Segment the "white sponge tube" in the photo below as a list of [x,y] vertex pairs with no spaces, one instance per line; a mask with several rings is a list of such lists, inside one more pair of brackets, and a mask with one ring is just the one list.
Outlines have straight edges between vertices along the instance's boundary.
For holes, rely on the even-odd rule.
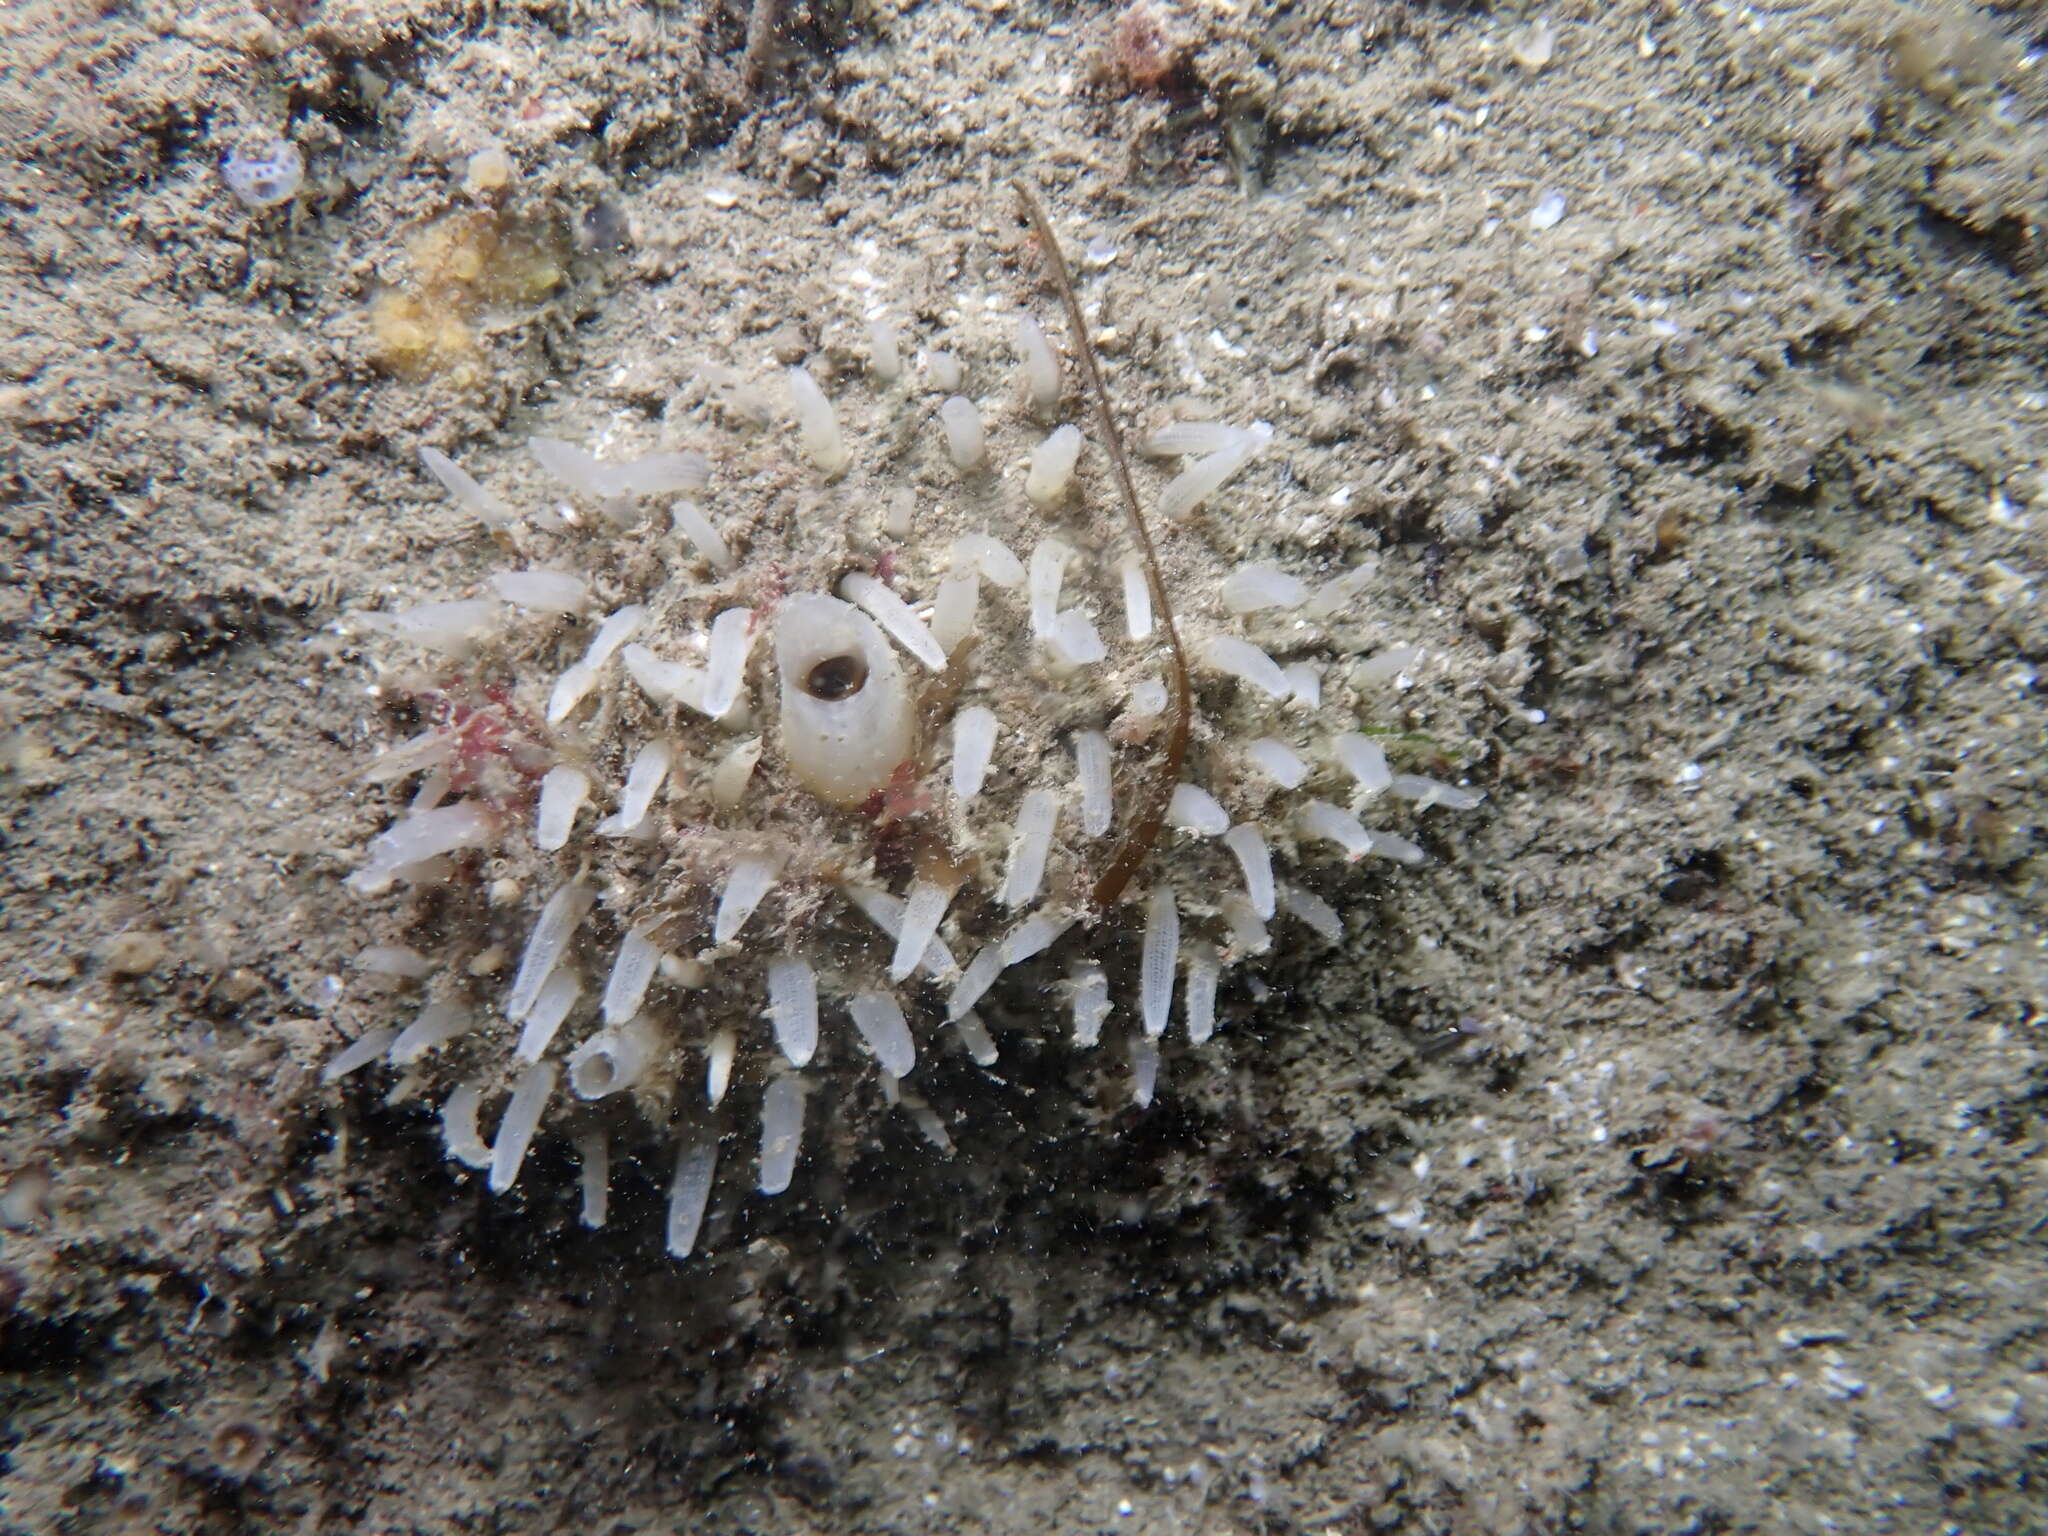
[[579,1098],[593,1101],[629,1089],[644,1075],[654,1055],[656,1042],[652,1028],[643,1020],[638,1019],[602,1031],[580,1044],[568,1059],[568,1083]]
[[911,756],[915,745],[915,700],[892,647],[873,620],[850,604],[816,592],[787,596],[776,614],[775,654],[781,694],[780,726],[784,759],[803,788],[831,804],[851,807],[888,785],[898,766]]

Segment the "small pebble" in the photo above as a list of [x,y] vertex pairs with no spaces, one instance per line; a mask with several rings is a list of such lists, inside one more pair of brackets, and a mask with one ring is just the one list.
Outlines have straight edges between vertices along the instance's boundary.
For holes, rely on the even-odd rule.
[[1555,54],[1556,31],[1547,19],[1541,19],[1516,34],[1510,44],[1511,56],[1519,67],[1532,73],[1538,72],[1551,62]]
[[1545,231],[1555,226],[1565,217],[1566,203],[1562,194],[1555,190],[1547,190],[1541,194],[1529,216],[1529,226],[1533,231]]
[[166,959],[168,948],[161,936],[148,930],[135,930],[113,936],[102,945],[100,953],[103,962],[110,973],[117,976],[130,977],[145,975],[156,969]]
[[231,1005],[238,1005],[248,1002],[262,991],[264,986],[262,978],[255,972],[246,968],[238,968],[227,972],[214,983],[217,994]]
[[49,1218],[49,1201],[53,1186],[46,1168],[39,1165],[25,1168],[14,1175],[0,1192],[0,1225],[12,1230],[28,1230],[43,1225]]
[[616,203],[601,198],[582,214],[577,226],[577,240],[582,249],[595,252],[617,251],[631,242],[631,227],[626,213]]
[[472,154],[465,165],[464,190],[472,197],[487,196],[504,191],[514,179],[515,167],[509,154],[501,147],[494,146]]

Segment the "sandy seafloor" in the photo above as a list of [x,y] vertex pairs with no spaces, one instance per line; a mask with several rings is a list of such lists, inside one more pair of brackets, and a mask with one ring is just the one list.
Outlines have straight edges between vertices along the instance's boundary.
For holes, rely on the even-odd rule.
[[[67,1532],[2020,1532],[2048,1528],[2048,1164],[2044,1159],[2041,531],[2048,520],[2043,298],[2048,36],[2031,6],[1553,4],[1542,64],[1533,5],[1223,4],[1165,12],[1179,52],[1161,90],[1116,74],[1110,9],[1024,0],[788,9],[777,48],[748,64],[745,14],[681,4],[19,4],[0,17],[0,464],[5,588],[0,590],[0,1531]],[[1192,390],[1280,435],[1227,510],[1285,558],[1377,563],[1381,635],[1434,653],[1411,706],[1489,800],[1432,826],[1430,864],[1360,881],[1344,952],[1272,957],[1264,1006],[1237,995],[1209,1056],[1171,1052],[1160,1102],[1052,1144],[958,1126],[950,1163],[892,1138],[845,1176],[819,1148],[776,1219],[714,1211],[723,1246],[681,1267],[661,1256],[654,1177],[627,1178],[605,1233],[578,1229],[558,1154],[496,1203],[369,1080],[323,1089],[320,1061],[397,1006],[348,966],[384,930],[338,883],[390,811],[354,779],[386,729],[347,613],[473,587],[492,547],[416,467],[422,441],[515,485],[527,432],[664,422],[701,367],[859,350],[851,267],[886,280],[914,332],[970,292],[1045,299],[1005,189],[1020,170],[1040,179],[1105,325],[1112,385],[1133,421]],[[372,301],[421,284],[408,236],[463,208],[468,157],[499,144],[517,169],[499,215],[564,235],[562,283],[463,313],[476,347],[456,368],[404,376],[379,355]],[[228,148],[284,130],[304,149],[307,184],[291,208],[251,215],[214,173]]]

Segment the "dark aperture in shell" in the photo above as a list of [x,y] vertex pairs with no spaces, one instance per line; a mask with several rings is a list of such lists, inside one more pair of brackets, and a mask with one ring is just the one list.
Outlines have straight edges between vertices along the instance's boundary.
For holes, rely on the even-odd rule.
[[862,657],[852,654],[841,654],[826,658],[814,664],[805,675],[803,685],[805,690],[811,697],[828,702],[836,702],[858,693],[867,681],[868,669]]

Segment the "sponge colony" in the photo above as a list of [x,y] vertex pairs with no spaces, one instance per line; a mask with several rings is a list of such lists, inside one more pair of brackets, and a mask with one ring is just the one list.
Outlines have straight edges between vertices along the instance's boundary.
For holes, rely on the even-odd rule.
[[406,243],[414,275],[410,286],[383,291],[372,302],[369,316],[378,362],[397,376],[417,380],[448,373],[457,384],[473,383],[482,376],[475,321],[488,309],[531,307],[547,297],[564,279],[567,241],[553,224],[472,210],[451,215],[414,233]]

